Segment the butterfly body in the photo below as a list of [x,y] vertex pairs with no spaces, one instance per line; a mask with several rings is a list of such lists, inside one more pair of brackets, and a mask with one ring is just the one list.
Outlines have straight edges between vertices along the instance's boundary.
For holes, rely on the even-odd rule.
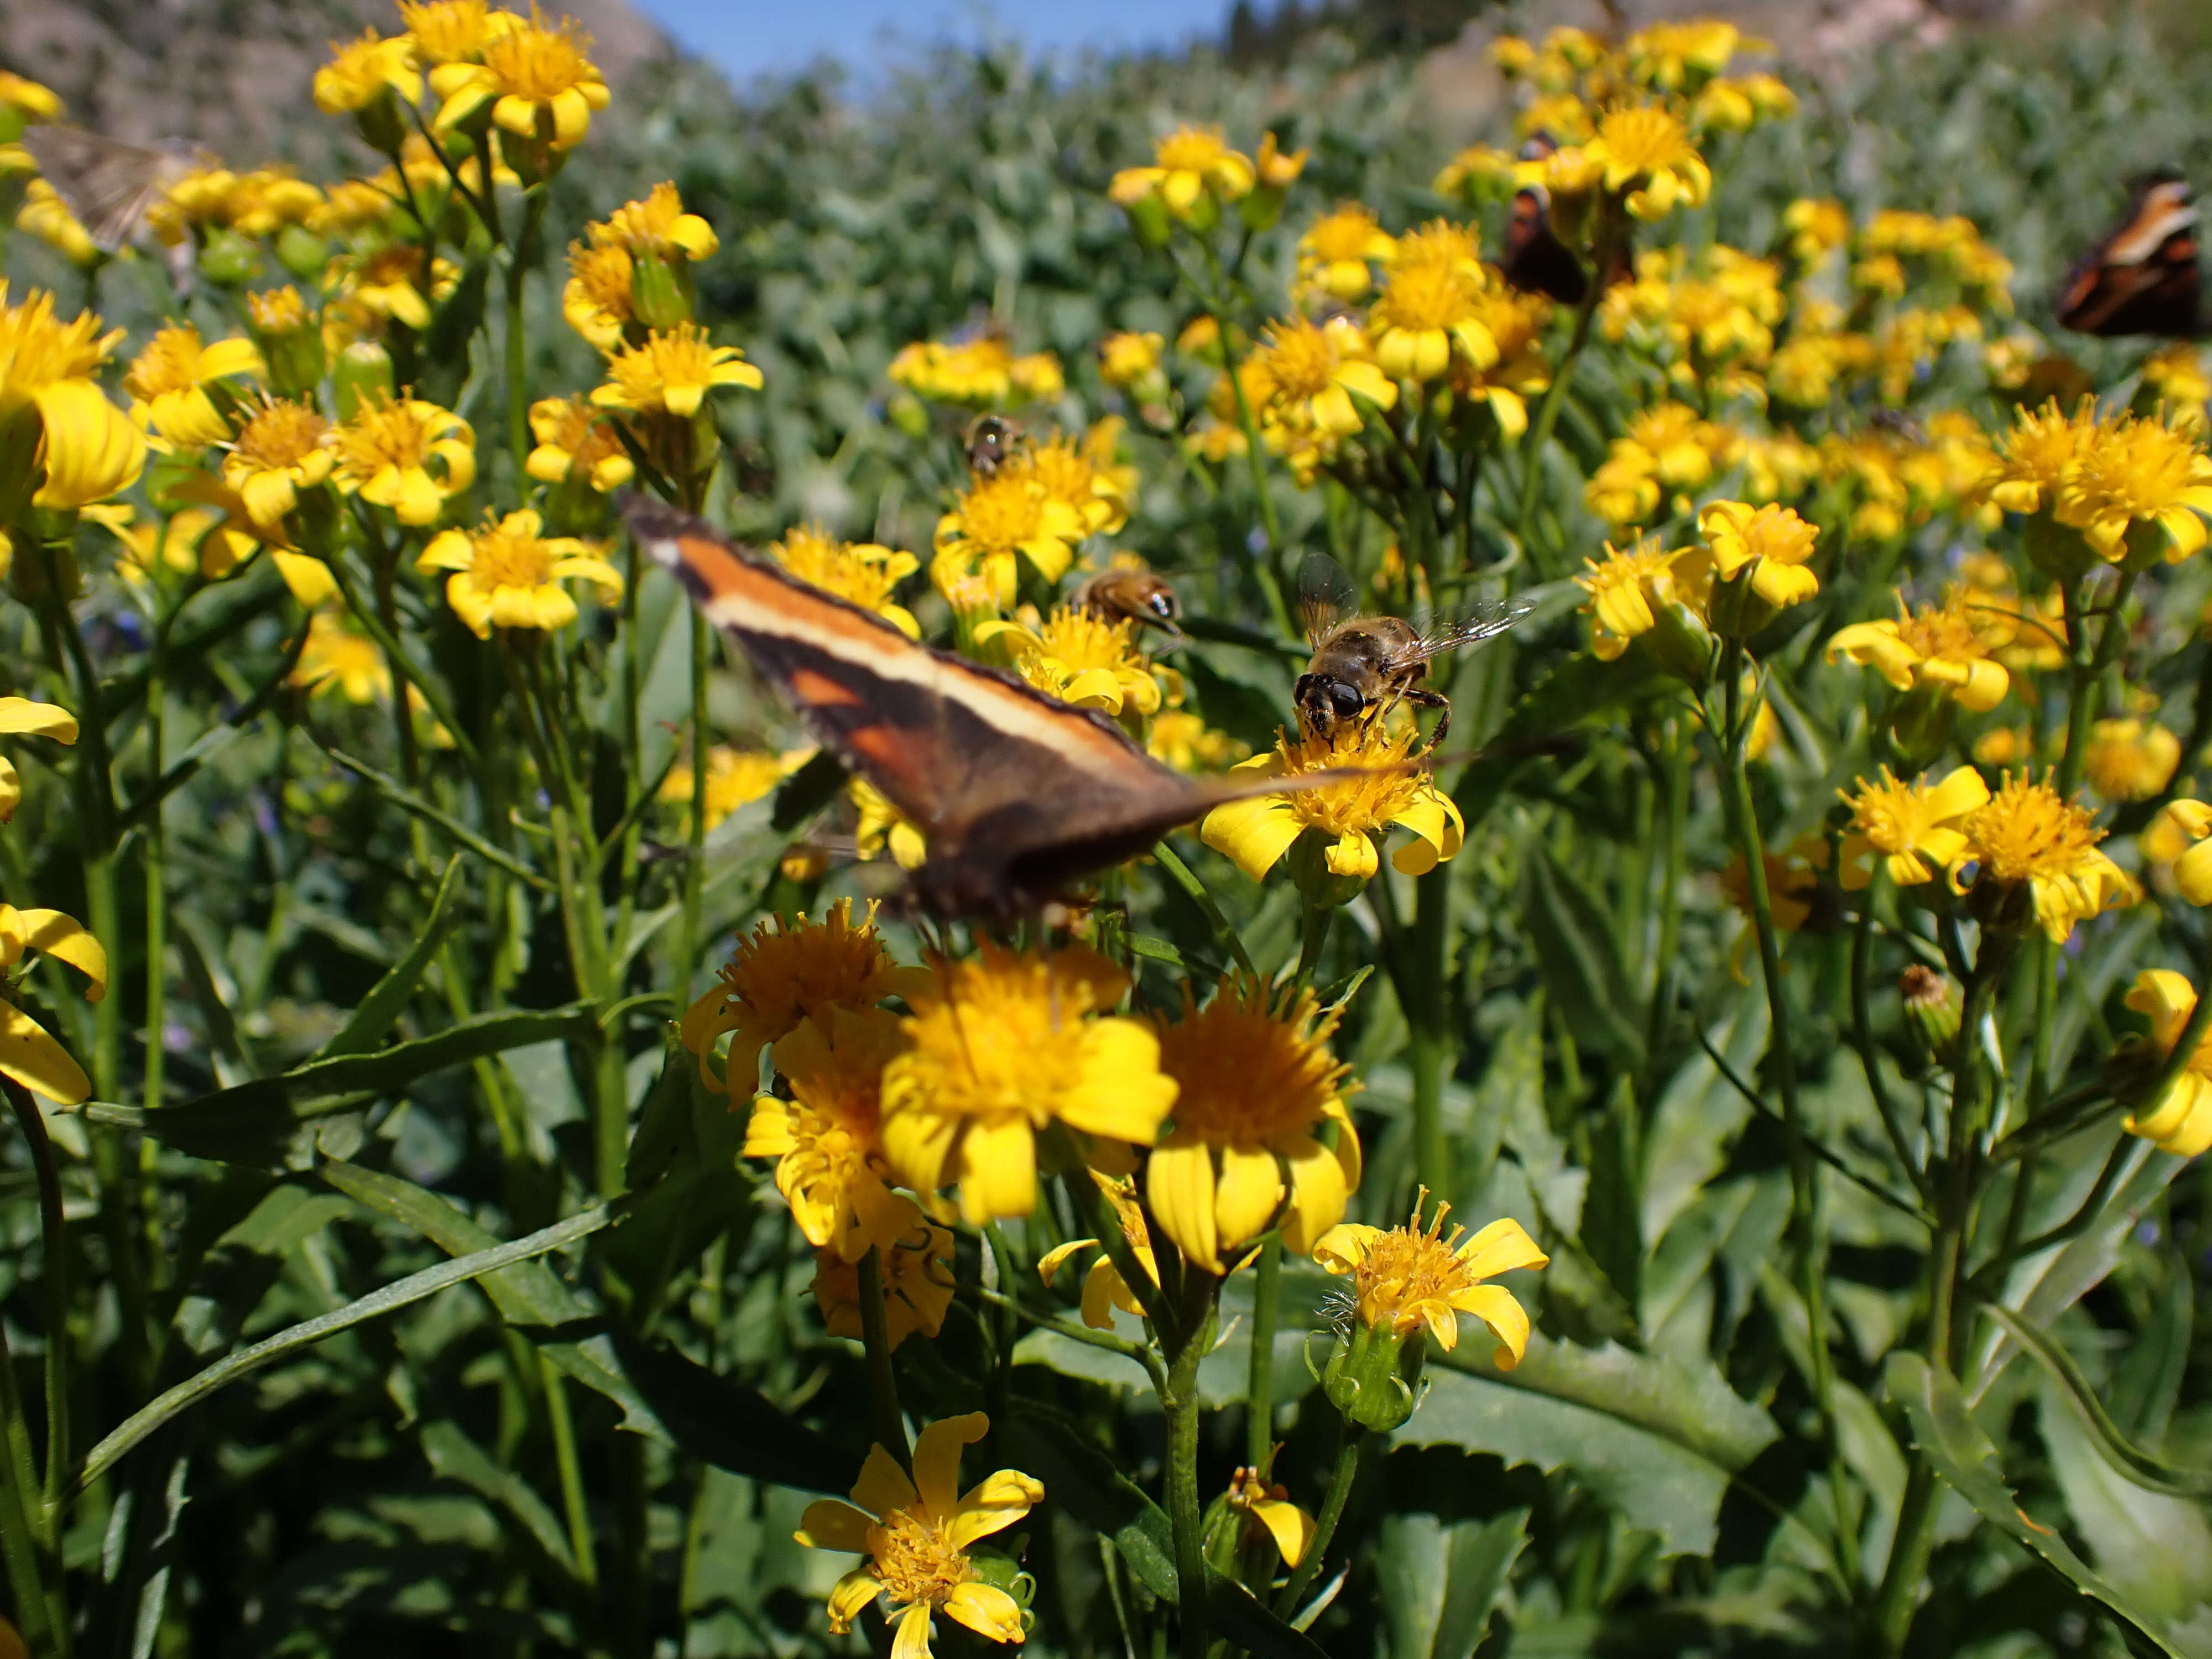
[[1003,918],[1035,914],[1085,876],[1140,853],[1165,832],[1231,799],[1323,786],[1357,775],[1334,770],[1273,780],[1194,779],[1153,760],[1105,715],[1047,696],[1012,675],[914,642],[875,616],[802,582],[720,537],[700,520],[635,499],[624,513],[642,548],[680,577],[704,613],[781,693],[816,737],[924,833],[928,856],[909,877],[913,901],[932,915]]
[[2137,335],[2186,338],[2203,334],[2197,228],[2198,216],[2187,184],[2174,173],[2160,171],[2136,183],[2124,222],[2100,240],[2069,275],[2057,304],[2060,325],[2075,331],[2107,337]]

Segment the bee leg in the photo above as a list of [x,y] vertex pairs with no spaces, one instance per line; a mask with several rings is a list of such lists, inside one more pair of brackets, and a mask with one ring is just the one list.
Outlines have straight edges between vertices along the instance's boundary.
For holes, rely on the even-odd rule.
[[1437,692],[1418,689],[1408,689],[1402,694],[1405,701],[1421,708],[1431,708],[1439,710],[1439,717],[1424,752],[1433,753],[1448,732],[1450,717],[1450,704],[1447,696]]

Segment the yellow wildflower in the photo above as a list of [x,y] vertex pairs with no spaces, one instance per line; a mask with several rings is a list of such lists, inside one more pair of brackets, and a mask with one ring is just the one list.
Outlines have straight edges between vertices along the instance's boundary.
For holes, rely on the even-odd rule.
[[942,592],[960,576],[981,574],[989,580],[1001,608],[1012,606],[1017,592],[1017,554],[1026,559],[1048,582],[1057,583],[1073,562],[1075,546],[1087,532],[1083,519],[1073,505],[1048,495],[1042,483],[1024,468],[1004,466],[994,477],[978,478],[956,497],[953,508],[940,518],[935,530],[933,579]]
[[69,206],[44,178],[32,178],[26,185],[25,197],[15,219],[15,226],[47,243],[73,264],[83,268],[96,264],[105,255]]
[[338,262],[337,297],[353,301],[372,316],[389,319],[420,332],[430,326],[433,304],[444,302],[459,283],[459,268],[441,256],[432,261],[426,280],[423,248],[411,242],[392,242]]
[[535,401],[529,410],[530,426],[536,441],[525,465],[527,476],[540,482],[557,484],[574,478],[588,483],[591,489],[604,495],[625,485],[635,477],[635,463],[587,398],[579,395]]
[[2082,758],[2083,774],[2097,793],[2112,801],[2146,800],[2162,793],[2180,765],[2180,738],[2163,726],[2133,719],[2100,720],[2092,726]]
[[793,575],[860,608],[884,617],[912,640],[920,638],[920,625],[910,611],[892,599],[900,583],[919,568],[919,560],[911,553],[872,544],[854,544],[835,539],[817,526],[801,526],[786,533],[782,540],[770,544],[769,552]]
[[1372,285],[1372,265],[1389,263],[1396,251],[1396,239],[1382,230],[1375,214],[1362,204],[1351,202],[1318,220],[1301,236],[1297,246],[1296,292],[1309,303],[1324,298],[1347,304],[1361,298]]
[[1604,187],[1609,191],[1624,193],[1626,210],[1638,219],[1662,219],[1678,205],[1701,206],[1711,190],[1711,174],[1680,118],[1659,105],[1612,109],[1600,119],[1595,137],[1583,148],[1586,158],[1601,168]]
[[[2212,1035],[2202,1039],[2148,1112],[2131,1115],[2124,1126],[2168,1153],[2192,1158],[2212,1147]],[[2171,1055],[2194,1012],[2198,994],[2185,977],[2171,970],[2152,969],[2140,972],[2125,1000],[2126,1007],[2150,1016],[2152,1046],[2160,1055]]]
[[[55,705],[12,696],[0,697],[0,733],[46,738],[63,744],[74,744],[80,731],[75,717]],[[0,824],[10,822],[21,799],[21,776],[11,762],[0,756]]]
[[1128,989],[1128,976],[1111,962],[1079,945],[1052,955],[1016,954],[987,943],[975,959],[937,964],[938,983],[908,998],[914,1012],[903,1024],[909,1048],[886,1066],[883,1085],[884,1137],[890,1167],[904,1183],[925,1194],[957,1182],[963,1214],[969,1222],[1030,1214],[1036,1204],[1036,1135],[1055,1121],[1085,1133],[1141,1146],[1151,1144],[1176,1100],[1176,1085],[1159,1071],[1160,1042],[1144,1022],[1109,1014]]
[[2208,538],[2205,519],[2212,516],[2212,460],[2194,434],[2155,421],[2125,416],[2083,434],[2081,447],[2060,482],[2055,511],[2059,521],[2078,529],[2100,556],[2112,561],[2158,550],[2172,563],[2203,549]]
[[1065,391],[1064,377],[1057,358],[1048,352],[1016,357],[1002,339],[988,333],[958,343],[919,342],[908,344],[895,356],[886,372],[893,381],[930,400],[987,410],[1016,407],[1030,401],[1055,401]]
[[1176,770],[1185,772],[1217,772],[1249,754],[1249,748],[1223,732],[1208,728],[1201,716],[1182,709],[1164,709],[1152,719],[1146,738],[1147,753]]
[[1750,589],[1771,605],[1786,606],[1809,599],[1819,590],[1818,578],[1804,565],[1814,551],[1818,529],[1790,508],[1770,505],[1754,508],[1744,502],[1723,501],[1709,503],[1699,514],[1699,529],[1712,558],[1716,581],[1733,580],[1747,572]]
[[[710,831],[739,808],[767,796],[781,781],[803,766],[817,752],[810,747],[782,753],[746,752],[718,744],[708,747],[704,792],[705,828]],[[689,809],[697,791],[697,781],[692,767],[680,764],[672,769],[658,790],[657,799]]]
[[634,318],[632,295],[634,262],[628,250],[622,246],[591,246],[572,241],[568,252],[570,275],[563,289],[562,309],[565,320],[590,343],[603,351],[611,351],[622,342],[624,328]]
[[930,1618],[937,1611],[994,1642],[1019,1644],[1025,1635],[1021,1609],[1009,1594],[978,1576],[966,1552],[978,1540],[1018,1523],[1045,1495],[1041,1482],[1012,1469],[1000,1469],[961,1496],[956,1484],[960,1449],[984,1438],[990,1425],[983,1413],[930,1423],[916,1438],[910,1480],[888,1449],[872,1447],[848,1503],[825,1499],[809,1504],[796,1537],[803,1545],[862,1554],[868,1559],[840,1578],[829,1596],[830,1630],[843,1636],[860,1612],[881,1596],[888,1597],[895,1615],[894,1650],[898,1659],[928,1659]]
[[2142,371],[2143,386],[2173,412],[2174,422],[2202,434],[2205,424],[2206,404],[2212,399],[2212,376],[2200,358],[2196,346],[2189,341],[2175,341],[2158,349],[2144,362]]
[[1549,1261],[1517,1221],[1498,1219],[1466,1238],[1459,1227],[1442,1234],[1450,1206],[1440,1203],[1431,1221],[1423,1224],[1419,1200],[1408,1224],[1387,1231],[1358,1224],[1340,1224],[1316,1245],[1315,1256],[1331,1273],[1352,1276],[1352,1316],[1369,1328],[1401,1339],[1426,1328],[1447,1352],[1456,1346],[1462,1314],[1480,1320],[1498,1340],[1494,1360],[1500,1369],[1511,1369],[1525,1352],[1529,1329],[1528,1316],[1508,1290],[1484,1282],[1506,1271],[1547,1267]]
[[544,537],[541,515],[526,508],[498,518],[488,508],[483,526],[473,530],[449,529],[432,538],[416,562],[418,571],[450,570],[446,590],[448,604],[477,637],[488,640],[492,628],[552,630],[567,626],[578,617],[577,605],[561,583],[578,578],[593,582],[607,604],[621,597],[623,577],[590,544],[575,537]]
[[[0,1073],[28,1090],[65,1106],[78,1104],[89,1097],[91,1083],[82,1069],[54,1038],[12,1000],[0,999]],[[27,951],[36,951],[76,968],[88,977],[87,1000],[98,1002],[107,989],[107,960],[102,946],[80,923],[57,909],[21,909],[0,902],[0,973],[15,969]]]
[[2055,943],[2063,943],[2076,924],[2112,908],[2132,904],[2142,896],[2136,882],[2097,847],[2106,832],[2092,825],[2090,812],[2078,804],[2062,800],[2050,787],[2008,775],[1999,793],[1966,817],[1960,825],[1970,845],[1954,862],[1953,885],[1959,885],[1959,870],[1970,861],[1979,868],[1976,883],[2027,889],[2035,919]]
[[[902,1225],[893,1243],[884,1249],[880,1258],[888,1348],[893,1350],[915,1332],[933,1339],[938,1335],[957,1288],[952,1269],[953,1238],[947,1228],[929,1224],[918,1205],[902,1194],[890,1194],[890,1206]],[[830,1334],[862,1340],[865,1332],[858,1267],[833,1248],[817,1250],[813,1294]]]
[[415,65],[414,42],[406,35],[382,38],[372,27],[351,42],[332,44],[332,59],[314,73],[312,90],[317,106],[326,113],[338,114],[359,112],[390,92],[410,105],[420,101],[423,82]]
[[0,279],[0,426],[10,425],[33,410],[41,431],[37,460],[45,476],[32,500],[39,506],[62,508],[82,507],[118,493],[136,481],[143,467],[146,444],[137,427],[107,398],[93,376],[123,336],[120,330],[101,334],[100,318],[86,312],[65,323],[55,319],[52,295],[36,289],[21,305],[9,306],[6,282]]
[[[818,922],[802,916],[790,927],[776,921],[762,921],[737,945],[710,989],[690,1006],[679,1023],[679,1040],[698,1058],[704,1084],[712,1093],[728,1093],[726,1077],[734,1077],[741,1089],[752,1090],[760,1052],[810,1020],[824,1021],[832,1007],[868,1011],[890,996],[910,996],[931,981],[927,970],[896,965],[875,930],[873,906],[855,927],[850,900],[838,900]],[[723,1035],[732,1034],[726,1063],[716,1063]]]
[[1318,1528],[1314,1519],[1289,1500],[1287,1487],[1267,1482],[1260,1470],[1241,1466],[1234,1471],[1225,1500],[1229,1509],[1244,1516],[1273,1543],[1285,1565],[1295,1568],[1310,1547]]
[[[1225,1271],[1224,1260],[1266,1231],[1279,1213],[1283,1243],[1294,1252],[1307,1253],[1339,1222],[1362,1171],[1360,1148],[1346,1103],[1347,1069],[1328,1048],[1339,1016],[1323,1012],[1310,988],[1273,994],[1262,983],[1226,981],[1202,1010],[1186,985],[1182,1018],[1172,1023],[1158,1020],[1162,1070],[1178,1085],[1172,1128],[1146,1164],[1146,1193],[1158,1223],[1189,1262],[1217,1273]],[[1333,1147],[1316,1133],[1334,1123]]]
[[1296,429],[1315,431],[1332,440],[1355,434],[1363,426],[1365,407],[1388,410],[1397,404],[1397,388],[1369,356],[1366,340],[1348,319],[1336,319],[1322,326],[1300,316],[1279,319],[1265,331],[1256,359],[1274,391],[1267,414]]
[[1639,82],[1669,93],[1698,84],[1723,71],[1738,50],[1764,50],[1764,43],[1745,39],[1733,23],[1711,19],[1695,19],[1688,21],[1656,22],[1630,35],[1625,45],[1629,72]]
[[1281,734],[1273,750],[1232,767],[1231,774],[1273,778],[1337,767],[1362,768],[1368,775],[1292,794],[1257,796],[1215,807],[1200,823],[1201,839],[1233,860],[1249,878],[1260,881],[1309,828],[1328,840],[1324,859],[1331,874],[1364,880],[1380,869],[1376,841],[1394,824],[1413,830],[1415,838],[1392,854],[1392,866],[1405,874],[1421,875],[1459,853],[1464,823],[1455,802],[1438,789],[1426,769],[1406,764],[1419,734],[1409,725],[1393,732],[1373,722],[1339,724],[1327,737],[1305,732]]
[[492,121],[503,131],[520,138],[540,140],[556,153],[571,149],[586,135],[592,112],[607,106],[610,94],[599,70],[586,56],[592,40],[569,18],[549,27],[534,5],[528,24],[509,28],[483,42],[481,63],[447,63],[433,69],[429,85],[442,102],[434,123],[441,131],[451,129],[490,103]]
[[790,1100],[763,1093],[756,1097],[741,1155],[776,1159],[775,1182],[809,1243],[832,1250],[844,1261],[857,1261],[872,1245],[886,1253],[912,1225],[911,1206],[885,1183],[880,1133],[880,1084],[884,1064],[902,1048],[896,1018],[880,1010],[833,1005],[781,1037],[771,1048],[772,1063],[790,1085]]
[[2200,907],[2212,904],[2212,807],[2195,799],[2181,799],[2166,804],[2138,840],[2145,860],[2154,867],[2169,865],[2176,885],[2189,903]]
[[[1110,1256],[1103,1250],[1086,1274],[1080,1298],[1081,1316],[1086,1327],[1108,1331],[1114,1328],[1114,1308],[1140,1317],[1145,1310]],[[1135,1198],[1133,1180],[1110,1176],[1092,1169],[1091,1177],[1108,1200],[1131,1256],[1156,1286],[1158,1279],[1157,1260],[1144,1214]],[[1092,1237],[1072,1240],[1050,1249],[1037,1261],[1038,1274],[1048,1289],[1060,1267],[1082,1249],[1099,1248],[1100,1240]]]
[[1498,362],[1498,346],[1482,321],[1480,300],[1488,282],[1471,233],[1438,220],[1401,239],[1382,291],[1370,311],[1368,323],[1376,363],[1393,380],[1434,380],[1447,372],[1456,352],[1477,370]]
[[399,16],[416,47],[417,58],[432,66],[478,59],[491,40],[524,24],[524,20],[512,12],[492,9],[484,0],[398,0]]
[[1710,586],[1711,561],[1701,549],[1666,551],[1656,538],[1646,537],[1621,551],[1607,544],[1605,562],[1584,561],[1589,574],[1573,579],[1589,595],[1581,609],[1589,620],[1592,653],[1602,661],[1618,660],[1632,640],[1656,627],[1660,610],[1676,602],[1700,607]]
[[131,414],[169,447],[191,451],[230,438],[230,427],[209,392],[210,386],[242,376],[258,376],[265,371],[259,353],[250,340],[237,337],[204,346],[196,328],[182,324],[158,330],[125,375],[124,386],[131,399]]
[[1987,712],[2005,697],[2010,677],[1990,652],[2006,637],[1992,638],[1991,617],[1956,590],[1940,605],[1909,612],[1898,595],[1899,618],[1849,625],[1832,637],[1826,650],[1831,662],[1840,656],[1875,668],[1899,690],[1925,685],[1946,692],[1968,710]]
[[664,412],[684,419],[696,413],[708,392],[729,386],[758,390],[764,383],[759,368],[744,362],[739,348],[712,345],[703,328],[687,321],[672,331],[652,331],[644,343],[610,354],[607,381],[590,394],[598,406],[642,412]]
[[1127,620],[1102,618],[1081,609],[1062,605],[1033,629],[1012,620],[990,619],[977,624],[973,634],[979,647],[998,639],[1026,683],[1062,701],[1100,710],[1118,719],[1127,708],[1150,716],[1161,708],[1164,691],[1144,656],[1134,647],[1135,624]]
[[57,121],[64,112],[63,100],[46,86],[11,72],[0,70],[0,109],[6,109],[27,124]]
[[899,869],[911,870],[919,866],[927,858],[926,841],[921,830],[899,813],[884,796],[863,779],[854,776],[848,784],[848,794],[854,806],[857,817],[854,830],[855,857],[866,862],[887,851]]
[[296,507],[299,490],[318,487],[330,477],[336,458],[330,443],[331,425],[310,404],[275,398],[264,392],[258,403],[244,405],[245,419],[222,463],[223,482],[240,495],[251,518],[258,525],[276,525]]
[[1140,332],[1119,332],[1108,335],[1098,343],[1101,379],[1109,386],[1133,390],[1144,386],[1158,374],[1164,342],[1159,332],[1147,331]]
[[361,707],[385,702],[392,696],[392,682],[389,664],[381,648],[329,610],[317,610],[310,615],[307,638],[288,683],[318,696],[337,691],[349,702]]
[[1115,454],[1123,425],[1119,417],[1109,416],[1091,425],[1080,444],[1060,433],[1046,442],[1025,445],[1003,466],[1024,474],[1042,488],[1047,498],[1066,503],[1083,523],[1084,534],[1115,534],[1125,526],[1139,479],[1136,468],[1115,463]]
[[1127,208],[1148,198],[1157,198],[1176,217],[1194,220],[1201,216],[1200,204],[1233,204],[1251,192],[1258,181],[1251,159],[1228,147],[1220,127],[1182,125],[1159,140],[1153,165],[1121,170],[1111,181],[1108,195],[1116,203]]
[[1934,785],[1918,780],[1902,784],[1884,767],[1876,783],[1860,778],[1857,793],[1838,792],[1852,811],[1851,828],[1841,842],[1839,881],[1846,891],[1864,889],[1871,880],[1874,856],[1882,854],[1891,880],[1900,886],[1924,884],[1965,855],[1969,837],[1960,825],[1966,816],[1989,803],[1990,792],[1972,766],[1960,766]]
[[2055,504],[2059,486],[2081,448],[2084,437],[2096,429],[2094,407],[2085,400],[2077,414],[2069,417],[2053,398],[2034,410],[2024,408],[2016,412],[2014,428],[2000,441],[1998,465],[1982,486],[1991,501],[2006,511],[2031,514]]
[[420,526],[435,521],[447,500],[467,490],[475,480],[474,435],[467,422],[453,413],[425,400],[386,397],[363,401],[352,419],[339,426],[334,436],[340,488],[373,503],[392,507],[401,524]]

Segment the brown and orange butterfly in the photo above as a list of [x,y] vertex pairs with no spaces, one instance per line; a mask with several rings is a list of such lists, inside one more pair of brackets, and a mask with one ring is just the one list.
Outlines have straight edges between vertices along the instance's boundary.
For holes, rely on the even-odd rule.
[[920,908],[933,915],[1003,918],[1033,914],[1086,875],[1142,853],[1164,833],[1231,799],[1310,789],[1368,775],[1356,769],[1327,769],[1283,779],[1194,779],[1148,757],[1111,719],[1042,694],[1012,675],[911,641],[880,618],[815,587],[725,538],[701,520],[639,497],[623,508],[640,547],[681,579],[702,611],[776,688],[819,741],[872,785],[926,836],[928,857],[910,876],[910,895]]
[[2202,334],[2197,233],[2197,215],[2187,183],[2172,170],[2158,170],[2136,183],[2125,220],[2092,249],[2069,274],[2056,304],[2057,320],[2068,330],[2106,337],[2138,335],[2189,339]]

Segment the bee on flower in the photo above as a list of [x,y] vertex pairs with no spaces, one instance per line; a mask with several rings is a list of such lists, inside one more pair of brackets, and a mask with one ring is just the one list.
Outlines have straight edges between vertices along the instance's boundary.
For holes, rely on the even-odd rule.
[[1325,735],[1305,731],[1281,734],[1273,750],[1238,763],[1231,774],[1273,777],[1340,767],[1360,769],[1366,775],[1289,795],[1254,797],[1214,808],[1201,823],[1200,837],[1255,881],[1262,880],[1309,830],[1316,833],[1327,872],[1334,877],[1364,884],[1381,868],[1376,842],[1393,826],[1410,830],[1414,838],[1392,853],[1392,866],[1404,874],[1420,875],[1458,854],[1465,828],[1457,805],[1423,769],[1406,765],[1421,737],[1410,725],[1391,731],[1379,721],[1340,723]]

